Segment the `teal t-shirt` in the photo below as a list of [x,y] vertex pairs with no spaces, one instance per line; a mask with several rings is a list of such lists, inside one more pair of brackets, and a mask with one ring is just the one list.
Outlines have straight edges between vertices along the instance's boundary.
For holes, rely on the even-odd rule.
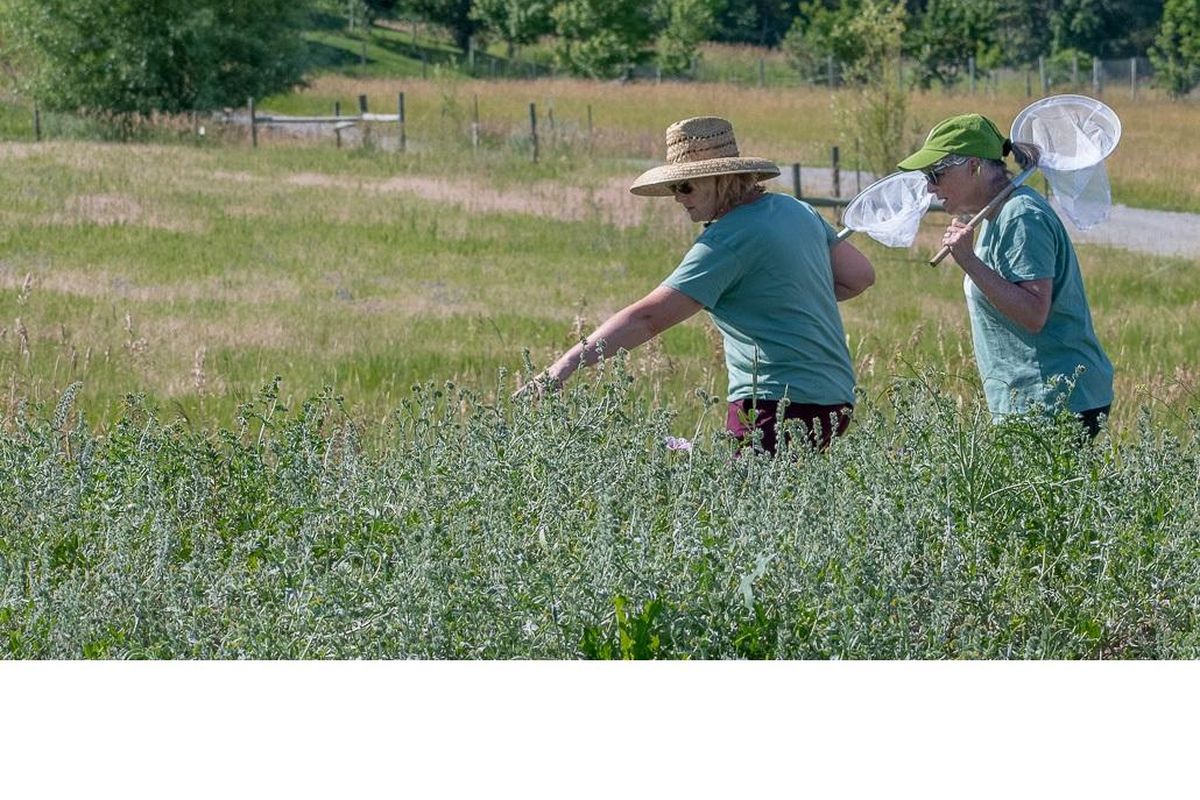
[[994,221],[984,221],[974,250],[981,260],[1011,283],[1052,278],[1052,299],[1048,318],[1041,332],[1032,335],[998,311],[968,277],[964,280],[976,359],[990,410],[995,416],[1026,412],[1036,402],[1051,408],[1068,389],[1060,377],[1073,378],[1080,365],[1084,368],[1067,400],[1067,407],[1075,413],[1111,405],[1113,398],[1113,368],[1095,333],[1076,255],[1063,224],[1045,199],[1028,187],[1020,187],[1004,205]]
[[830,249],[836,242],[836,232],[811,206],[784,194],[767,194],[756,201],[738,207],[714,222],[703,232],[664,284],[693,298],[704,306],[723,335],[730,401],[754,397],[777,400],[787,397],[791,402],[830,405],[854,403],[854,375],[833,285]]

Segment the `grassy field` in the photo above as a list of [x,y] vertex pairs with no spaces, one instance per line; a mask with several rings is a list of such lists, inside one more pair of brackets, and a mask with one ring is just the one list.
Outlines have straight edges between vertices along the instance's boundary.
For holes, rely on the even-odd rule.
[[[198,423],[227,419],[239,401],[280,374],[286,395],[302,399],[332,385],[363,418],[380,418],[413,383],[448,379],[476,387],[493,387],[501,367],[513,374],[526,347],[540,366],[608,314],[657,285],[697,233],[668,202],[633,198],[623,189],[640,167],[627,160],[591,154],[578,141],[549,144],[539,165],[528,164],[522,141],[497,140],[486,153],[437,144],[415,131],[416,152],[404,155],[367,148],[335,150],[326,142],[302,144],[268,138],[256,152],[239,143],[110,145],[72,141],[2,145],[0,187],[9,199],[0,216],[0,367],[9,419],[23,398],[50,403],[66,385],[82,380],[81,405],[98,424],[112,419],[121,396],[136,391]],[[1197,399],[1195,262],[1085,246],[1081,252],[1099,334],[1117,365],[1115,424],[1125,430],[1141,405],[1161,405],[1177,416]],[[978,393],[958,270],[924,266],[939,224],[932,216],[912,252],[886,250],[859,236],[878,268],[878,286],[842,308],[863,391],[878,394],[893,376],[917,367],[938,370],[946,387],[968,398]],[[633,356],[638,392],[679,406],[691,427],[688,398],[695,388],[719,394],[724,380],[718,340],[708,323],[697,318]]]
[[[265,132],[254,151],[242,131],[201,120],[169,120],[137,144],[101,143],[78,121],[51,119],[62,139],[31,143],[12,105],[0,114],[0,130],[23,140],[0,143],[0,418],[0,653],[13,658],[1005,658],[1196,658],[1199,354],[1197,261],[1080,247],[1097,329],[1118,370],[1112,434],[1083,449],[1064,426],[991,425],[981,405],[958,269],[926,266],[942,222],[931,216],[910,252],[856,240],[877,265],[878,285],[842,307],[862,394],[853,431],[826,456],[732,460],[719,432],[725,379],[718,335],[699,317],[618,363],[578,376],[566,395],[535,404],[509,401],[518,372],[543,365],[610,313],[659,283],[697,233],[671,202],[629,196],[628,181],[661,152],[661,129],[676,116],[718,110],[735,119],[745,151],[814,164],[835,134],[827,94],[702,87],[320,79],[304,92],[263,103],[277,110],[320,110],[365,91],[376,110],[408,91],[411,151],[394,153],[382,126],[352,148]],[[1191,201],[1196,162],[1153,149],[1190,112],[1180,105],[1157,122],[1126,108],[1125,172],[1112,167],[1118,192]],[[535,166],[521,124],[530,99],[557,113]],[[485,123],[481,150],[473,152],[466,133],[476,92]],[[959,108],[952,98],[917,98],[929,119]],[[668,433],[696,441],[690,454],[662,446]],[[590,103],[596,130],[584,136]]]

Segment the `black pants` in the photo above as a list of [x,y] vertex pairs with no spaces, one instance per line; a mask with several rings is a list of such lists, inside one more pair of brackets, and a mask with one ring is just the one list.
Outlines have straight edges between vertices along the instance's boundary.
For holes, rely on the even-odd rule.
[[[726,429],[744,446],[750,443],[754,428],[762,432],[760,447],[768,453],[775,454],[777,445],[777,431],[778,401],[761,399],[742,399],[730,402],[727,414]],[[849,404],[827,405],[800,403],[788,403],[784,415],[785,419],[799,420],[805,429],[810,444],[820,451],[828,448],[834,436],[842,435],[849,426],[853,409]]]
[[1103,407],[1093,409],[1076,414],[1076,416],[1088,433],[1089,439],[1093,439],[1097,437],[1101,428],[1101,420],[1108,417],[1111,408],[1111,404]]

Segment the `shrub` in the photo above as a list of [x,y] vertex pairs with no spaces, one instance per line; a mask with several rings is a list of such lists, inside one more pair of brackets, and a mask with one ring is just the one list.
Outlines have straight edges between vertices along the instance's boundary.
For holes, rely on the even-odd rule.
[[540,402],[489,401],[454,385],[416,387],[384,428],[362,429],[327,395],[285,410],[271,386],[229,428],[207,433],[166,421],[132,397],[120,424],[104,435],[91,433],[63,400],[55,414],[27,413],[0,442],[0,650],[12,658],[1191,658],[1200,655],[1193,600],[1200,592],[1197,419],[1184,439],[1164,432],[1146,416],[1138,439],[1081,446],[1075,426],[1034,418],[994,427],[982,406],[963,409],[919,380],[899,381],[879,405],[862,401],[850,432],[827,452],[734,458],[723,436],[701,437],[690,450],[665,447],[671,417],[630,403],[627,378],[619,369]]

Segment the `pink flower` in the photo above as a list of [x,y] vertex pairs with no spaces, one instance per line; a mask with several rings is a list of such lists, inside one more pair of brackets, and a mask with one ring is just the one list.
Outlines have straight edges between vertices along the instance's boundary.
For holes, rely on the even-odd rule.
[[684,438],[680,437],[667,436],[663,442],[668,450],[679,451],[691,451],[693,447],[693,443]]

